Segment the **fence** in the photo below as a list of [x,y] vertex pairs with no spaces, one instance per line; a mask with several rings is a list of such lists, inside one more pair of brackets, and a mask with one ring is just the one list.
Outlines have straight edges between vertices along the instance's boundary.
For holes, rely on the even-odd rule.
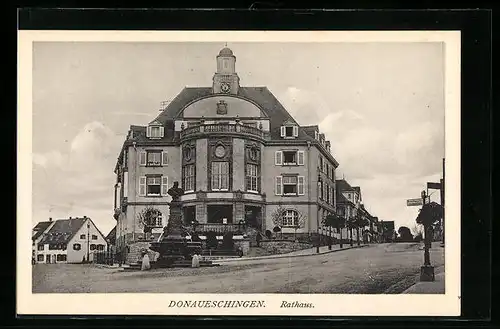
[[116,253],[109,251],[97,251],[93,253],[93,262],[97,264],[101,264],[112,265],[116,262],[118,261]]

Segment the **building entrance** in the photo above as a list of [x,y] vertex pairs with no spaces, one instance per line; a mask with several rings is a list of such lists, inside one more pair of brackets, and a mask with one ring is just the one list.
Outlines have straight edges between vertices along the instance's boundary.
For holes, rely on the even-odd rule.
[[233,206],[231,205],[207,205],[207,223],[212,223],[223,224],[224,222],[224,218],[227,219],[227,224],[233,223]]
[[245,221],[248,226],[256,229],[261,230],[262,228],[262,211],[260,206],[245,206]]
[[196,215],[195,206],[187,206],[183,208],[183,213],[184,223],[187,225],[191,225],[194,220],[196,219]]

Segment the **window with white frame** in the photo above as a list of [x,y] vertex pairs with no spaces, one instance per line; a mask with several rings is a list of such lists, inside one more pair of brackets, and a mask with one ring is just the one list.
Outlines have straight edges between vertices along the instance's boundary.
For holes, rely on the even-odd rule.
[[211,189],[218,191],[227,191],[229,188],[229,162],[212,162],[211,173]]
[[189,192],[194,191],[195,187],[195,168],[194,164],[188,164],[183,167],[183,187],[186,192]]
[[45,246],[43,245],[45,244],[38,244],[38,246],[37,250],[39,251],[43,251]]
[[285,210],[282,214],[282,226],[285,227],[293,227],[298,225],[298,212],[294,210]]
[[275,189],[276,195],[291,196],[300,195],[304,195],[304,191],[305,181],[304,176],[288,175],[284,175],[282,176],[277,176],[275,182],[276,186]]
[[160,166],[161,164],[162,151],[148,151],[147,154],[147,166]]
[[282,151],[276,151],[275,154],[275,165],[285,166],[294,165],[304,165],[304,151],[292,150],[284,150]]
[[143,176],[139,177],[139,196],[166,196],[168,191],[168,177],[160,175],[152,175],[148,176]]
[[298,136],[298,126],[296,125],[283,125],[285,126],[281,126],[280,133],[281,137],[286,138],[293,138]]
[[155,139],[163,138],[164,136],[164,127],[159,124],[152,124],[151,126],[150,124],[147,128],[146,134],[148,138]]
[[154,149],[156,150],[150,150],[139,152],[139,165],[142,166],[167,166],[168,164],[168,152],[158,149]]
[[258,179],[258,165],[254,164],[247,164],[246,177],[246,187],[247,191],[254,192],[258,192],[258,183],[257,185]]

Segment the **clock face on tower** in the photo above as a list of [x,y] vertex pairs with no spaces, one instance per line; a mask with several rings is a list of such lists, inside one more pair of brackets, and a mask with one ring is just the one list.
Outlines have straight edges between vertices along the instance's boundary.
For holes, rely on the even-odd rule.
[[225,93],[229,92],[230,90],[230,85],[227,83],[223,82],[222,84],[221,82],[221,91]]

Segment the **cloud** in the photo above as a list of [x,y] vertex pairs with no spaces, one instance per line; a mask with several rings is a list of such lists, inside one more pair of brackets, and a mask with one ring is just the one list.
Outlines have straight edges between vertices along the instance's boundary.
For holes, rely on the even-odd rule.
[[71,141],[69,149],[64,152],[56,150],[41,154],[33,154],[33,198],[34,222],[44,220],[48,217],[61,218],[72,216],[73,217],[86,215],[91,216],[98,226],[102,226],[106,229],[110,229],[114,224],[111,214],[112,209],[114,177],[113,172],[116,159],[120,149],[123,137],[118,135],[101,122],[94,121],[84,125]]
[[298,122],[302,125],[311,125],[316,124],[322,120],[329,113],[331,113],[331,107],[325,102],[323,97],[318,92],[301,89],[294,87],[288,87],[286,90],[278,94],[278,98],[283,105]]
[[390,114],[381,118],[383,112],[372,109],[368,112],[366,105],[364,111],[347,107],[335,108],[327,103],[319,93],[290,87],[279,96],[283,104],[301,125],[318,124],[320,129],[331,143],[332,154],[340,164],[337,173],[337,177],[344,177],[354,186],[360,186],[365,204],[372,214],[383,220],[396,220],[396,226],[404,225],[411,227],[416,216],[416,207],[406,207],[406,199],[418,197],[428,181],[438,181],[441,173],[441,159],[444,155],[444,129],[443,122],[432,117],[409,120],[403,125],[399,123],[398,110],[385,111]]

